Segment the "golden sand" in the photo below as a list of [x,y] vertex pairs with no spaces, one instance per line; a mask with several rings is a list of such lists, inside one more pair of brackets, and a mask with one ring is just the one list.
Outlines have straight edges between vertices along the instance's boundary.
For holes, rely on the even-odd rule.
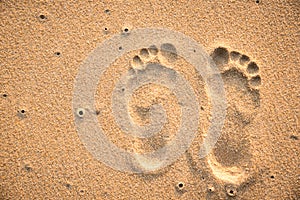
[[[249,0],[211,1],[151,1],[52,1],[48,0],[29,2],[0,0],[1,35],[0,69],[1,155],[0,161],[1,179],[0,199],[188,199],[296,199],[300,199],[299,166],[299,68],[300,51],[299,36],[299,14],[300,2],[296,0],[286,1]],[[76,130],[72,106],[74,82],[81,64],[99,44],[112,36],[137,29],[150,28],[165,28],[183,33],[201,44],[219,68],[225,88],[228,105],[225,123],[221,136],[212,152],[206,158],[198,159],[199,147],[209,126],[211,107],[205,84],[192,65],[186,62],[184,58],[165,52],[159,46],[157,52],[150,48],[131,52],[117,59],[104,73],[99,82],[96,95],[97,118],[108,138],[117,146],[130,152],[150,152],[162,147],[173,138],[180,125],[181,112],[179,103],[174,95],[168,88],[153,84],[140,87],[133,95],[129,104],[129,112],[135,123],[142,126],[150,123],[149,109],[153,103],[160,103],[165,109],[167,120],[162,130],[152,138],[142,139],[133,139],[124,134],[113,118],[111,104],[111,96],[115,85],[122,74],[131,69],[142,70],[149,63],[158,63],[178,72],[190,83],[201,106],[198,133],[188,150],[171,165],[150,173],[135,174],[118,171],[104,164],[92,156],[82,143]],[[138,157],[141,168],[158,165],[155,160],[151,161]]]

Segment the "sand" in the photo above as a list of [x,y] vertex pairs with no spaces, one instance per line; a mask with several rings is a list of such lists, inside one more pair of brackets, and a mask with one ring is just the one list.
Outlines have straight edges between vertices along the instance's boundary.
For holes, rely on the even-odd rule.
[[[189,199],[300,199],[299,146],[299,61],[300,57],[299,40],[299,1],[234,1],[103,1],[53,1],[49,0],[30,2],[0,0],[1,35],[0,69],[1,155],[1,199]],[[116,84],[128,71],[133,73],[132,77],[138,72],[148,73],[151,67],[166,74],[179,73],[189,83],[199,104],[197,133],[190,146],[170,165],[162,167],[160,161],[137,156],[128,165],[131,170],[146,173],[135,173],[119,171],[103,163],[88,150],[77,129],[81,115],[72,107],[75,80],[88,55],[103,42],[115,35],[130,34],[140,28],[164,28],[182,33],[199,43],[217,66],[223,82],[227,101],[225,122],[220,138],[208,156],[199,159],[199,149],[210,126],[212,106],[206,84],[193,65],[176,53],[179,48],[168,44],[136,50],[116,59],[102,75],[96,88],[94,117],[101,126],[108,139],[118,147],[132,153],[142,153],[155,151],[172,141],[181,127],[182,103],[169,88],[158,84],[149,84],[138,88],[131,96],[128,106],[128,111],[133,122],[141,127],[151,124],[151,112],[161,112],[150,107],[154,104],[160,104],[165,111],[166,120],[162,129],[153,137],[141,139],[129,137],[114,119],[111,98]],[[91,111],[84,108],[87,113]]]

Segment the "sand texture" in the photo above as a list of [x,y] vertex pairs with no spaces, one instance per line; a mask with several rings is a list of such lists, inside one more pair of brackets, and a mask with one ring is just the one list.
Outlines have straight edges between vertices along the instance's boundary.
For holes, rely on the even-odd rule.
[[[179,0],[115,1],[67,1],[45,0],[40,1],[0,0],[0,115],[0,170],[1,174],[0,199],[143,199],[147,200],[174,199],[241,199],[300,200],[299,140],[300,96],[299,86],[300,76],[300,1],[240,0],[217,1],[207,0],[183,1]],[[222,118],[222,105],[226,105],[222,132],[215,145],[202,147],[205,138],[209,141],[209,131],[214,118],[215,98],[224,104],[218,104],[218,121]],[[160,38],[141,37],[138,31],[161,28],[171,31]],[[219,71],[206,79],[204,70],[206,65]],[[104,43],[113,37],[120,38],[120,44]],[[101,137],[95,129],[95,124],[101,124]],[[163,150],[158,154],[152,154],[168,145],[170,149]],[[137,43],[146,45],[131,50]],[[209,155],[201,157],[206,151],[211,148]],[[187,42],[187,38],[192,38],[194,42]],[[93,91],[94,101],[89,99]],[[114,146],[105,146],[110,141]],[[175,36],[170,32],[181,32]],[[110,63],[114,55],[119,55]],[[85,71],[84,66],[92,67]],[[218,81],[222,80],[222,89]],[[222,102],[222,94],[226,100]]]

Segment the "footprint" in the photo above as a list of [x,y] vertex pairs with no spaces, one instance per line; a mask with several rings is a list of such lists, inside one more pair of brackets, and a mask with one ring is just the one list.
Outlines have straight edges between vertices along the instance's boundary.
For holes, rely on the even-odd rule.
[[[171,105],[176,104],[176,98],[172,92],[166,88],[161,87],[163,86],[151,85],[146,85],[142,86],[144,91],[146,91],[146,94],[152,94],[146,98],[148,99],[143,100],[141,96],[137,95],[132,96],[132,101],[130,113],[131,116],[137,124],[142,125],[150,125],[150,107],[155,104],[161,104],[167,111],[172,109]],[[142,73],[154,63],[159,64],[163,66],[168,66],[177,60],[177,51],[174,45],[168,43],[164,43],[159,48],[154,45],[142,49],[136,54],[133,57],[130,64],[131,70],[133,69],[134,73]],[[134,144],[135,153],[140,153],[151,152],[163,147],[170,141],[171,141],[174,133],[171,131],[170,127],[176,127],[175,123],[179,124],[179,120],[174,120],[171,115],[171,119],[165,124],[163,129],[158,133],[151,138],[143,139],[136,138]],[[142,171],[153,171],[160,168],[161,161],[156,161],[152,159],[147,159],[137,154],[135,160]],[[176,116],[180,116],[179,112]],[[168,116],[171,114],[167,112]],[[171,100],[174,102],[169,102]]]
[[226,120],[222,133],[212,153],[207,157],[207,161],[212,173],[217,179],[226,184],[240,185],[250,178],[252,173],[254,171],[254,165],[251,161],[252,156],[250,134],[248,130],[248,126],[254,119],[260,106],[260,95],[259,88],[261,84],[261,78],[259,74],[259,66],[246,55],[244,55],[236,51],[229,52],[229,50],[223,47],[217,47],[211,55],[212,58],[221,72],[224,83],[228,105]]

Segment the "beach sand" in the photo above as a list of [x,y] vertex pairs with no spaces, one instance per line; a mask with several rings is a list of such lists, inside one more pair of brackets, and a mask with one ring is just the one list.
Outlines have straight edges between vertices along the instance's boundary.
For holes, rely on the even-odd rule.
[[[300,2],[296,0],[287,2],[262,0],[196,1],[90,1],[55,1],[47,0],[30,2],[0,0],[1,35],[0,68],[1,155],[0,164],[1,178],[0,199],[188,199],[288,199],[295,200],[300,198],[299,147],[299,87],[300,61],[299,24]],[[118,147],[132,153],[142,153],[155,151],[172,141],[181,126],[182,104],[168,87],[157,84],[148,84],[138,88],[128,101],[128,111],[134,123],[143,126],[151,124],[152,104],[160,104],[165,111],[166,120],[162,129],[151,138],[141,139],[128,136],[114,119],[112,100],[113,90],[122,76],[128,72],[148,73],[151,67],[171,74],[178,73],[190,84],[200,108],[196,135],[188,149],[168,166],[161,167],[160,160],[151,160],[136,156],[131,170],[152,171],[143,173],[135,173],[119,171],[97,159],[86,147],[76,128],[81,121],[72,106],[74,91],[74,84],[80,68],[94,49],[114,35],[130,34],[140,28],[163,28],[182,33],[200,44],[216,65],[223,80],[227,103],[225,123],[217,143],[208,156],[199,159],[199,149],[210,126],[212,105],[206,82],[186,59],[167,50],[178,50],[176,46],[167,43],[156,48],[149,47],[130,52],[116,59],[100,77],[95,94],[95,117],[108,139]]]

